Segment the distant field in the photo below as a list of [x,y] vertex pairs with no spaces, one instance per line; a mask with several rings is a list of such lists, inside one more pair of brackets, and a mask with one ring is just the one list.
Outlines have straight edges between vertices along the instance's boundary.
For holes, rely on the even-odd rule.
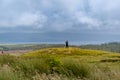
[[120,42],[109,42],[111,43],[106,43],[97,45],[96,43],[96,45],[94,44],[82,45],[78,47],[85,49],[99,50],[107,51],[111,52],[115,52],[120,53]]
[[0,55],[0,80],[41,80],[120,80],[119,73],[120,75],[120,55],[119,53],[115,53],[97,50],[82,49],[73,47],[67,48],[62,47],[60,48],[46,48],[38,50],[31,51],[29,52],[25,52],[25,54],[17,55],[10,55],[6,54]]
[[0,48],[1,49],[2,49],[6,51],[9,50],[35,50],[44,48],[57,47],[64,47],[64,44],[4,44],[2,45],[1,43]]
[[[27,53],[33,50],[6,50],[8,51],[3,51],[3,54],[20,54],[18,55],[25,53]],[[2,54],[1,50],[0,53],[1,54]]]

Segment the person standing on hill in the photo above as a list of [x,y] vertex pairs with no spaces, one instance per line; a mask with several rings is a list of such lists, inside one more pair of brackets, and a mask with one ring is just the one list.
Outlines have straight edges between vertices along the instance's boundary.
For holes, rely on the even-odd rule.
[[65,42],[65,47],[68,48],[69,47],[69,43],[67,39]]
[[2,49],[1,53],[3,54],[4,53]]

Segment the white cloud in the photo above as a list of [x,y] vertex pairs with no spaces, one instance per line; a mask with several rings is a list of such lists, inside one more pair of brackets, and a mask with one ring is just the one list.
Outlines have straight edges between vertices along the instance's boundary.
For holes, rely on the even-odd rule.
[[76,18],[80,24],[82,24],[87,25],[85,26],[89,29],[95,29],[93,28],[99,29],[102,23],[100,22],[102,21],[100,21],[95,18],[93,18],[85,14],[85,13],[80,12],[76,14]]
[[[47,17],[45,15],[38,13],[33,13],[35,14],[31,13],[25,13],[23,14],[18,18],[16,26],[18,25],[25,26],[37,26],[38,28],[38,25],[42,25],[41,26],[41,28],[43,24],[47,21]],[[40,27],[40,26],[39,26],[39,27]]]
[[15,17],[11,17],[11,20],[4,20],[0,22],[0,26],[5,27],[13,27],[26,26],[24,27],[28,26],[26,27],[32,27],[30,26],[34,27],[32,26],[37,27],[42,27],[47,20],[47,17],[44,15],[40,13],[24,13],[20,14],[20,15]]
[[75,31],[76,26],[74,25],[78,24],[81,26],[77,27],[77,30],[80,30],[81,28],[97,30],[112,29],[116,30],[120,29],[119,27],[120,15],[120,10],[119,12],[120,4],[119,6],[120,1],[118,0],[78,0],[1,0],[0,7],[0,12],[1,10],[0,17],[0,27],[18,27],[22,26],[26,27],[39,28],[43,30],[44,29],[50,31],[48,30],[64,31],[69,29],[73,29],[73,27]]
[[113,0],[115,1],[111,0],[92,0],[90,1],[90,5],[91,11],[94,13],[91,13],[95,15],[95,17],[100,17],[106,19],[118,19],[119,18],[120,20],[120,17],[118,17],[120,13],[119,9],[120,7],[119,2],[120,4],[120,0]]
[[64,10],[70,12],[68,13],[74,14],[76,11],[84,9],[83,8],[83,0],[60,0],[58,1],[61,6]]

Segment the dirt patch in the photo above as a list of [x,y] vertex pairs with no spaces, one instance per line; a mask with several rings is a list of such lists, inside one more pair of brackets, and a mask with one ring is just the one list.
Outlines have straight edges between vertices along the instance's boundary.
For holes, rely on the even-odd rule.
[[[3,54],[21,54],[26,53],[31,51],[33,50],[10,50],[8,51],[3,51]],[[2,51],[0,51],[0,54],[2,54]]]
[[120,62],[120,59],[103,59],[105,60],[101,60],[100,62]]

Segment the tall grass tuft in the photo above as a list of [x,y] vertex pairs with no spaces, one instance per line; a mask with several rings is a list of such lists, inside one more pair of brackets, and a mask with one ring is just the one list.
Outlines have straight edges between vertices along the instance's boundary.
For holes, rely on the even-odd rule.
[[3,65],[5,66],[1,67],[0,72],[0,80],[24,80],[26,78],[20,77],[20,73],[18,76],[18,73],[17,73],[11,68],[7,65]]
[[3,54],[5,55],[0,55],[0,64],[3,64],[1,65],[6,64],[11,64],[15,62],[16,62],[16,57],[8,54]]
[[14,66],[15,70],[22,72],[23,72],[24,76],[29,77],[33,76],[33,74],[34,76],[36,72],[41,73],[41,74],[44,73],[48,74],[50,71],[48,70],[50,70],[49,66],[45,61],[44,59],[25,59],[27,60],[22,60],[15,64]]
[[71,60],[67,60],[63,62],[63,65],[61,69],[63,70],[61,70],[63,74],[66,74],[68,76],[74,76],[80,78],[85,78],[89,77],[90,73],[90,71],[88,65],[87,66],[84,62],[84,64],[77,61]]

